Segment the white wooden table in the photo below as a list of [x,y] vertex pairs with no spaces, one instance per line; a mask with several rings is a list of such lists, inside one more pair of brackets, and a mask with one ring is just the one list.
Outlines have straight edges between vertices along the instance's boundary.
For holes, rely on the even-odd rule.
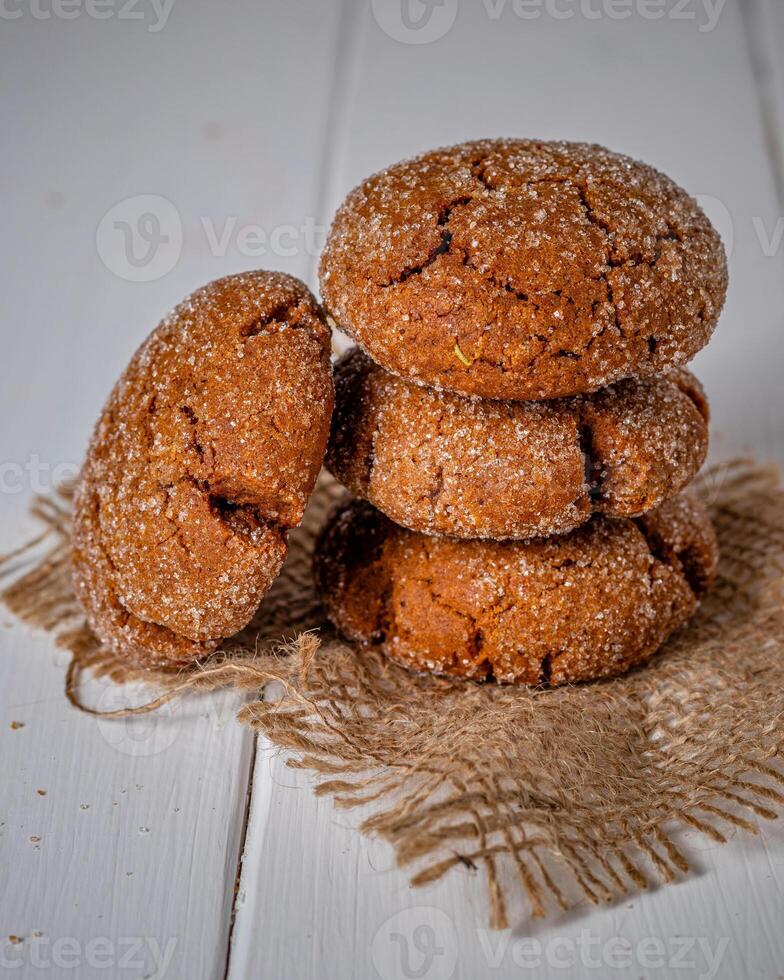
[[[6,0],[0,7],[2,344],[0,348],[0,549],[12,548],[31,530],[26,502],[76,465],[102,400],[133,349],[169,307],[200,283],[244,267],[282,268],[313,281],[320,232],[347,189],[375,169],[415,151],[480,135],[528,135],[594,140],[656,164],[699,196],[731,245],[731,291],[720,329],[695,364],[713,400],[716,455],[748,450],[784,461],[781,377],[784,321],[784,1],[773,0],[455,0],[423,6],[422,0],[233,0],[133,0]],[[46,635],[31,635],[2,614],[0,640],[0,977],[299,978],[591,976],[765,978],[784,975],[784,830],[776,823],[721,848],[689,837],[699,868],[687,881],[592,912],[585,910],[498,934],[487,931],[483,890],[466,871],[425,890],[411,890],[386,848],[355,833],[361,814],[340,812],[311,794],[310,779],[234,722],[235,698],[226,694],[187,701],[158,716],[104,724],[69,709],[62,696],[65,661]]]

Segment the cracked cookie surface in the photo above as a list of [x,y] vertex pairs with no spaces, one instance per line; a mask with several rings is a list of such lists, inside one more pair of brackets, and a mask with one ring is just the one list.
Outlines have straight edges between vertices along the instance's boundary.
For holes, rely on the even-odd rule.
[[434,151],[393,166],[367,179],[348,196],[335,217],[320,265],[321,291],[330,316],[386,370],[426,384],[486,398],[536,400],[590,392],[622,378],[663,374],[691,359],[709,340],[723,305],[727,284],[726,258],[721,240],[697,203],[671,180],[649,166],[595,145],[521,140],[485,140]]
[[352,493],[371,502],[393,520],[414,531],[466,538],[521,539],[568,532],[597,512],[612,516],[638,516],[681,491],[693,478],[704,461],[708,444],[708,407],[701,385],[691,373],[681,368],[662,378],[624,380],[593,394],[543,402],[513,402],[474,399],[417,385],[386,372],[355,347],[335,367],[336,403],[326,461],[327,467]]
[[341,506],[325,529],[316,551],[316,582],[329,618],[348,639],[378,647],[391,659],[411,669],[464,678],[522,684],[560,684],[616,675],[648,659],[675,630],[685,623],[715,576],[718,554],[715,534],[703,505],[692,494],[682,494],[636,521],[596,516],[570,534],[526,542],[461,541],[418,534],[399,527],[366,502],[355,500]]
[[333,403],[329,329],[315,299],[300,281],[278,273],[250,272],[220,279],[197,291],[171,312],[141,346],[109,396],[92,437],[75,496],[73,571],[74,587],[94,632],[111,648],[143,666],[175,666],[204,656],[247,624],[279,571],[287,551],[287,530],[299,523],[322,461]]

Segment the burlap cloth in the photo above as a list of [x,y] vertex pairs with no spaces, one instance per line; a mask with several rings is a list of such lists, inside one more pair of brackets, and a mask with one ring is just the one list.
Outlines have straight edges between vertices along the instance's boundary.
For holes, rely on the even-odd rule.
[[[781,763],[784,684],[782,581],[784,574],[784,495],[775,472],[743,461],[708,470],[700,482],[718,531],[722,555],[718,581],[692,622],[675,636],[649,666],[610,681],[547,691],[450,681],[408,673],[370,651],[354,649],[337,640],[324,621],[311,587],[310,556],[313,540],[339,490],[323,478],[301,529],[294,534],[289,562],[253,624],[206,663],[180,675],[145,675],[164,691],[144,711],[183,693],[232,685],[252,692],[239,718],[289,753],[288,764],[318,773],[317,794],[330,794],[339,808],[374,801],[373,814],[360,828],[391,843],[398,865],[409,868],[415,886],[434,881],[457,866],[477,871],[489,887],[490,921],[496,927],[585,901],[605,902],[655,881],[669,881],[690,866],[672,836],[686,825],[722,843],[735,827],[754,833],[758,817],[771,818],[783,802],[784,770]],[[140,678],[103,650],[84,624],[69,581],[69,497],[37,499],[33,510],[46,527],[39,538],[0,561],[0,573],[11,580],[1,599],[26,622],[50,631],[74,655],[67,676],[67,697],[79,704],[79,672],[89,670],[119,682]],[[279,681],[280,698],[261,700],[269,681]]]

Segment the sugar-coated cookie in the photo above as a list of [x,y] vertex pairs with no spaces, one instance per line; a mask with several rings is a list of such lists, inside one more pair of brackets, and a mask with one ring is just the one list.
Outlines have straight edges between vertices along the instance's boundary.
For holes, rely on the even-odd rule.
[[316,580],[328,617],[348,639],[376,646],[392,659],[411,669],[466,678],[523,684],[560,684],[616,675],[648,659],[691,614],[716,573],[717,540],[703,505],[691,494],[683,494],[636,520],[596,516],[570,534],[526,542],[462,541],[419,534],[399,527],[365,501],[352,501],[337,511],[320,539],[315,562]]
[[613,516],[637,516],[680,492],[693,478],[704,461],[708,444],[708,406],[698,380],[683,368],[663,378],[627,379],[592,394],[542,402],[513,402],[474,399],[417,385],[388,373],[355,347],[340,359],[335,370],[336,404],[326,462],[332,473],[356,495],[371,502],[394,521],[416,531],[467,538],[520,539],[570,531],[597,512]]
[[278,273],[252,272],[226,277],[199,289],[167,316],[138,350],[112,392],[96,426],[77,489],[74,514],[73,581],[93,632],[110,648],[143,666],[175,666],[202,657],[247,624],[280,569],[287,550],[287,530],[299,523],[322,462],[333,403],[329,329],[316,300],[299,280]]
[[328,312],[381,366],[394,373],[431,385],[486,398],[535,400],[590,392],[623,378],[663,374],[687,362],[708,342],[723,305],[727,286],[726,257],[719,236],[694,199],[654,168],[596,145],[507,139],[478,141],[429,152],[375,174],[350,193],[335,217],[320,265],[321,290]]

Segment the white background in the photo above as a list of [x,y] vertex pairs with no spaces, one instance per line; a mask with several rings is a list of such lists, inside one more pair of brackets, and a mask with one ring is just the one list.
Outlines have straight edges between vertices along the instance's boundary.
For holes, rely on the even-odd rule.
[[[170,9],[129,0],[4,0],[0,5],[2,344],[0,348],[0,550],[16,546],[33,529],[25,511],[30,495],[77,465],[103,398],[135,347],[174,303],[206,280],[248,267],[280,268],[313,281],[318,233],[350,187],[372,171],[418,150],[480,136],[513,135],[592,140],[647,160],[700,196],[731,247],[731,291],[719,330],[695,364],[712,400],[715,456],[748,451],[784,460],[781,387],[784,298],[784,228],[784,2],[770,0],[443,0],[419,31],[405,28],[399,0],[332,0],[175,0]],[[510,933],[488,933],[483,883],[461,872],[426,890],[411,890],[387,848],[354,832],[360,816],[313,797],[309,776],[286,769],[284,760],[235,724],[233,696],[194,699],[155,719],[103,724],[68,709],[62,695],[65,659],[45,635],[31,635],[3,614],[0,648],[0,977],[323,978],[580,976],[770,978],[784,975],[784,833],[776,823],[721,848],[684,834],[697,869],[686,881],[595,911],[583,909],[541,924],[520,919]],[[413,18],[428,14],[420,0],[409,0]],[[133,235],[127,259],[122,221]]]

